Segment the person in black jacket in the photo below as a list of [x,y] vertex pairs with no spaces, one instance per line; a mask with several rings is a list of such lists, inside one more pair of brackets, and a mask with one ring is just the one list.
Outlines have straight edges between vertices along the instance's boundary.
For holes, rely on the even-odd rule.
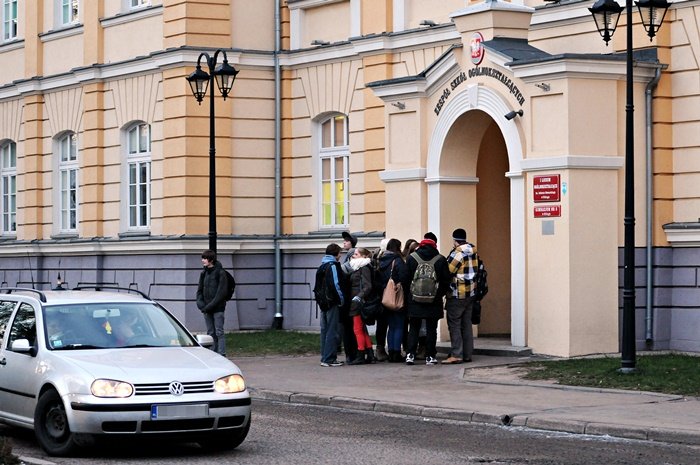
[[406,365],[413,365],[415,361],[415,355],[417,347],[421,320],[426,320],[426,365],[434,365],[438,363],[436,346],[438,320],[444,317],[443,306],[443,299],[449,288],[451,276],[445,257],[439,254],[436,239],[426,238],[420,242],[420,246],[407,258],[408,275],[413,279],[419,264],[416,255],[423,261],[429,261],[435,257],[437,258],[434,264],[435,273],[438,286],[437,292],[432,302],[417,302],[409,288],[407,304],[407,315],[409,319],[409,333],[406,360]]
[[[378,292],[382,295],[390,278],[393,278],[394,282],[402,286],[404,293],[404,300],[410,284],[408,269],[403,259],[400,240],[393,238],[387,242],[385,252],[378,258]],[[387,341],[388,351],[387,361],[394,363],[403,361],[401,357],[401,347],[404,335],[405,307],[397,310],[385,310],[383,315],[386,320],[388,332],[384,334],[380,334],[379,318],[377,322],[377,360],[382,361],[384,353],[384,341]]]
[[201,255],[202,263],[204,268],[200,276],[196,298],[197,305],[204,317],[208,335],[212,336],[214,343],[213,350],[224,356],[226,355],[225,343],[224,320],[224,315],[227,299],[228,286],[227,277],[224,269],[220,262],[216,260],[216,253],[211,250],[205,250]]

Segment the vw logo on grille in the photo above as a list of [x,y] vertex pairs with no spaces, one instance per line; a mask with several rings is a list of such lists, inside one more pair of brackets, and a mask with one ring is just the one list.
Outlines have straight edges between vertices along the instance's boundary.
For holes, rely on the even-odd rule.
[[170,383],[169,388],[170,393],[175,396],[179,396],[183,394],[184,392],[184,387],[182,383],[178,381],[175,381]]

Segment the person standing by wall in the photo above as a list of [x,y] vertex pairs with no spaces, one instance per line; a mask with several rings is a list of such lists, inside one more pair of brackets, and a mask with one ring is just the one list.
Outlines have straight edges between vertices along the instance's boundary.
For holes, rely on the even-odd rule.
[[352,317],[349,315],[350,309],[350,275],[353,271],[349,264],[349,262],[353,255],[358,241],[356,236],[346,231],[342,232],[343,244],[342,250],[345,250],[345,255],[341,260],[343,275],[341,281],[341,285],[346,297],[348,296],[340,310],[340,327],[339,331],[341,336],[346,358],[345,362],[348,364],[356,358],[364,359],[363,353],[358,355],[356,339],[354,334]]
[[364,302],[369,298],[372,291],[373,279],[372,281],[371,256],[370,251],[364,248],[356,248],[353,256],[349,263],[353,271],[350,276],[351,290],[351,301],[349,314],[352,319],[354,332],[357,344],[358,353],[354,360],[347,363],[350,365],[375,362],[372,345],[372,341],[370,337],[365,323],[362,318],[361,311]]
[[204,317],[208,335],[212,336],[214,343],[213,350],[224,356],[226,355],[224,324],[224,315],[227,301],[228,285],[226,273],[220,262],[216,260],[216,253],[211,250],[205,250],[201,255],[202,264],[204,268],[200,276],[196,297],[197,306],[202,313]]
[[420,243],[419,247],[408,257],[407,263],[409,274],[411,278],[410,291],[408,295],[407,314],[409,318],[409,332],[407,352],[405,363],[409,365],[414,365],[421,320],[426,320],[426,365],[434,365],[438,364],[436,347],[438,322],[443,316],[443,299],[448,289],[451,278],[445,257],[439,254],[434,234],[428,233]]
[[[385,252],[379,259],[378,271],[379,277],[378,282],[379,286],[378,293],[382,294],[390,278],[396,283],[400,283],[403,289],[405,300],[407,290],[410,284],[410,279],[407,267],[401,254],[401,242],[397,239],[392,238],[387,243]],[[385,358],[392,363],[403,361],[401,357],[401,350],[404,334],[405,308],[393,310],[385,309],[383,316],[387,322],[388,330],[385,338],[388,348],[388,356],[384,350],[384,340],[380,340],[380,333],[377,334],[377,361],[383,361],[380,356],[383,351]],[[379,333],[379,319],[377,319],[377,330]]]
[[447,258],[448,267],[452,277],[450,290],[447,294],[445,307],[451,343],[451,352],[449,357],[441,363],[445,364],[455,364],[472,361],[473,345],[473,337],[471,317],[474,298],[476,269],[478,264],[476,249],[473,244],[466,242],[467,235],[464,229],[459,228],[454,230],[452,236],[455,245]]
[[321,309],[321,367],[335,367],[344,365],[337,359],[337,352],[340,339],[340,328],[339,324],[340,308],[346,303],[341,285],[342,275],[339,262],[341,249],[338,244],[332,243],[327,246],[325,254],[317,271],[314,292],[317,303]]

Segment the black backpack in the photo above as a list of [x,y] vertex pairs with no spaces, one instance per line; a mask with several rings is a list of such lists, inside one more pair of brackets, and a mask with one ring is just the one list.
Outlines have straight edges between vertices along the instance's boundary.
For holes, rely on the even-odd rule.
[[480,302],[485,296],[488,292],[487,274],[483,260],[481,258],[477,258],[478,262],[475,278],[475,282],[476,286],[475,291],[475,299]]
[[226,300],[231,300],[233,296],[235,290],[236,284],[235,280],[231,273],[230,273],[226,270],[224,270],[227,280],[227,289]]
[[332,291],[330,287],[332,280],[331,275],[330,277],[332,263],[324,263],[316,270],[315,285],[313,291],[315,301],[322,311],[327,311],[338,301],[336,292]]

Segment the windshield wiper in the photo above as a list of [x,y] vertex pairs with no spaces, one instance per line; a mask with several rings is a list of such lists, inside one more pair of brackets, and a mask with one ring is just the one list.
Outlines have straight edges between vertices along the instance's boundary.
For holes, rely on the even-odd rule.
[[77,343],[73,344],[70,344],[58,347],[54,347],[53,350],[71,350],[92,349],[103,349],[106,347],[92,345],[90,344],[84,344]]

